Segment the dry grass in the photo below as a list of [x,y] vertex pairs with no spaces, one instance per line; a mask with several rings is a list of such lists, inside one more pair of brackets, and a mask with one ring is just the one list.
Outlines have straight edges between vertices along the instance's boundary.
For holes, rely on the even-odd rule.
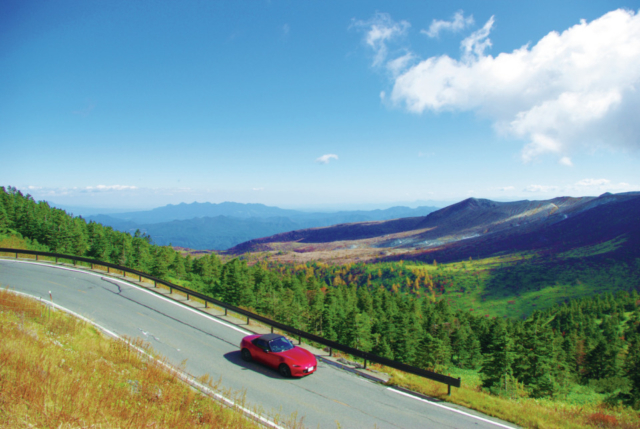
[[[50,312],[37,302],[0,289],[0,419],[0,427],[14,428],[31,427],[69,428],[82,427],[105,428],[192,428],[196,427],[247,428],[258,426],[233,409],[227,408],[187,386],[159,360],[135,351],[125,341],[105,339],[93,326],[58,311]],[[220,389],[206,378],[201,380],[215,390]],[[151,353],[148,347],[137,340],[136,345]],[[242,397],[235,396],[235,400],[242,403]]]
[[607,407],[603,405],[580,406],[567,404],[560,401],[529,399],[523,391],[514,399],[489,394],[481,389],[479,378],[475,377],[463,376],[462,388],[452,388],[452,395],[447,397],[447,386],[443,384],[399,371],[385,367],[380,369],[392,376],[389,384],[405,387],[428,396],[468,407],[526,428],[575,429],[587,427],[633,429],[640,429],[640,414],[627,407]]

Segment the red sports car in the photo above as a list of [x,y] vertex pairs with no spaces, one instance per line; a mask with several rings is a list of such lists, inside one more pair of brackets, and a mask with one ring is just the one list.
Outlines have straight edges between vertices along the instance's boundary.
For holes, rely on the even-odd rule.
[[314,355],[305,349],[296,346],[284,336],[276,334],[266,334],[264,335],[250,335],[243,338],[240,347],[243,360],[248,361],[254,360],[278,370],[281,375],[285,377],[301,377],[315,372],[317,368],[317,361]]

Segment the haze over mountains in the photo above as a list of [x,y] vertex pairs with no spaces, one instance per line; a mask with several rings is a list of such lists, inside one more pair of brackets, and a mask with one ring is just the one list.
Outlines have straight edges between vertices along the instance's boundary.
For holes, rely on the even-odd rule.
[[142,232],[150,235],[156,244],[177,246],[198,249],[224,250],[251,239],[273,235],[278,233],[302,229],[348,223],[386,220],[398,218],[423,216],[438,209],[434,207],[394,207],[383,210],[342,211],[331,213],[311,213],[268,206],[261,204],[246,204],[226,202],[221,204],[199,203],[169,205],[146,211],[95,215],[87,216],[87,219],[112,227],[117,230],[133,233],[138,229]]
[[261,251],[291,251],[311,258],[318,257],[318,253],[338,250],[356,259],[392,259],[396,258],[446,261],[487,256],[508,252],[529,251],[548,251],[559,253],[586,246],[598,246],[608,242],[607,251],[632,254],[640,254],[640,192],[605,194],[598,197],[562,197],[541,201],[496,202],[491,200],[471,198],[421,217],[358,223],[294,231],[253,240],[231,248],[228,252],[234,254]]

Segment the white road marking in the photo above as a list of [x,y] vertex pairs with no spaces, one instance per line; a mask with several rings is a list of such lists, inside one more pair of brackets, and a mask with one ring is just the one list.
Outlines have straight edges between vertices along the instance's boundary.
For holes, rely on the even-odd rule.
[[131,347],[141,353],[179,375],[179,378],[183,381],[204,392],[231,407],[237,408],[253,419],[269,427],[277,429],[286,429],[248,409],[221,395],[210,388],[198,382],[193,376],[149,355],[146,351],[137,347],[113,332],[95,322],[88,319],[79,314],[57,304],[41,300],[37,297],[26,293],[15,291],[10,292],[25,296],[35,300],[39,300],[46,305],[51,305],[56,308],[82,320],[92,325],[116,339],[123,340]]
[[[134,284],[118,279],[112,277],[108,277],[109,279],[126,285],[132,287],[149,294],[157,298],[164,300],[169,303],[173,304],[220,324],[244,334],[249,335],[253,334],[253,332],[249,332],[230,324],[224,322],[214,317],[205,314],[177,301],[167,298],[152,292],[144,288]],[[60,269],[100,277],[105,277],[104,275],[98,274],[92,272],[64,267],[49,264],[25,261],[17,261],[9,259],[2,259],[9,262],[31,264]]]
[[432,402],[416,396],[397,390],[393,388],[389,387],[387,389],[398,394],[435,406],[441,408],[460,414],[485,422],[508,429],[515,429],[514,427],[505,425],[497,422],[493,421],[477,416],[452,408],[436,403]]

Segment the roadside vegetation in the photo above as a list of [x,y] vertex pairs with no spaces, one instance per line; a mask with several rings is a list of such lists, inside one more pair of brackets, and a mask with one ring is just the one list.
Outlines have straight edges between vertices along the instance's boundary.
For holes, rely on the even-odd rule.
[[528,427],[575,427],[586,424],[602,427],[640,427],[640,261],[636,259],[607,259],[608,249],[617,247],[618,241],[555,255],[519,254],[450,263],[385,262],[338,265],[310,262],[295,265],[263,260],[249,264],[244,257],[224,261],[214,253],[198,257],[184,256],[170,247],[154,246],[149,237],[139,233],[131,235],[73,217],[11,189],[0,193],[0,233],[8,240],[23,240],[19,245],[98,259],[144,271],[281,322],[347,345],[419,367],[463,378],[463,385],[451,398],[442,396],[444,387],[390,370],[396,383],[432,396],[441,397]]
[[[260,427],[233,409],[228,408],[192,389],[182,382],[176,374],[163,366],[161,358],[153,359],[132,349],[125,341],[106,338],[91,325],[59,311],[51,311],[37,301],[16,295],[4,289],[0,289],[0,404],[0,427],[23,428],[36,427],[65,428],[69,427],[190,428],[204,427],[237,428],[255,428]],[[218,387],[205,378],[201,382],[219,392]],[[153,352],[138,340],[134,344],[148,353]]]

